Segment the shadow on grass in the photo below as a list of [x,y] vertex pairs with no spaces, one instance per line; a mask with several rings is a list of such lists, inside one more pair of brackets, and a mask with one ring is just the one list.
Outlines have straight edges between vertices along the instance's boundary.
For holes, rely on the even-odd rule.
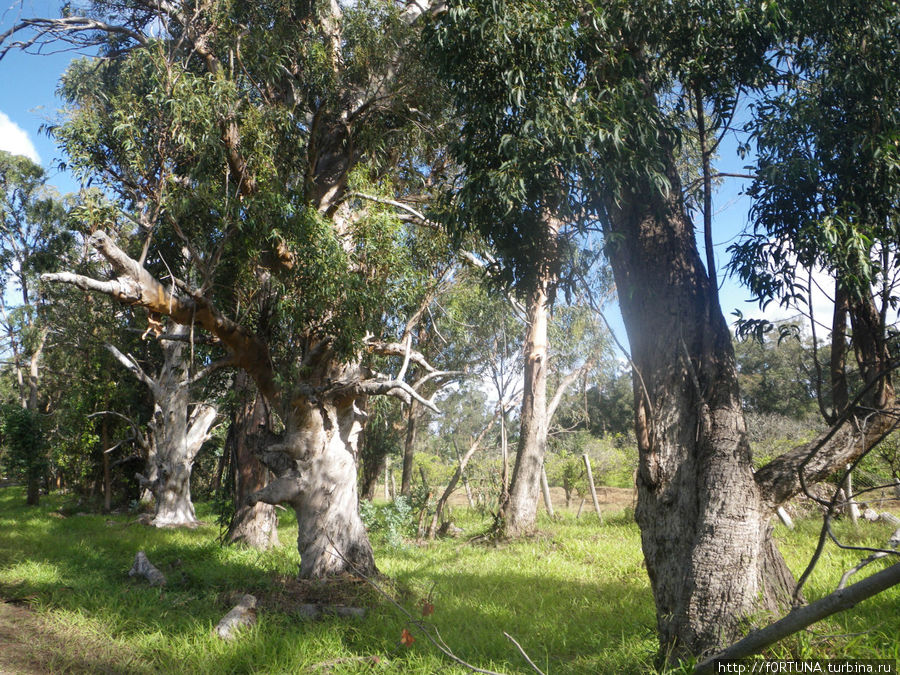
[[[221,643],[211,636],[211,628],[233,604],[235,594],[247,592],[270,597],[279,578],[296,574],[297,553],[290,545],[267,553],[218,546],[212,526],[193,530],[159,530],[134,524],[129,516],[84,515],[61,518],[52,514],[59,502],[49,498],[37,511],[15,503],[21,495],[0,488],[0,599],[15,600],[41,610],[32,640],[53,671],[127,673],[222,673],[373,672],[372,655],[381,659],[375,672],[400,673],[467,672],[450,664],[420,634],[411,646],[400,645],[401,631],[411,626],[403,614],[387,601],[375,604],[364,619],[302,621],[289,611],[262,606],[259,624],[234,643]],[[399,602],[420,619],[423,599],[436,607],[427,620],[459,657],[480,667],[507,673],[532,672],[503,632],[511,633],[546,673],[646,673],[655,648],[653,607],[645,577],[611,574],[605,578],[593,573],[608,553],[578,550],[566,559],[553,541],[543,540],[494,549],[447,541],[430,549],[379,551],[384,570],[397,582]],[[163,590],[126,576],[137,550],[143,550],[170,580]],[[105,648],[81,648],[91,644],[90,635],[106,643]]]

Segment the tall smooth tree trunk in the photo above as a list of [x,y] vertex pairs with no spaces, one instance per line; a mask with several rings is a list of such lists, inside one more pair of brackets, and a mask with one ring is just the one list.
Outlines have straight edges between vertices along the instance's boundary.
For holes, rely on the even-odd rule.
[[667,153],[671,190],[665,197],[645,179],[636,178],[617,202],[607,202],[607,252],[613,269],[634,365],[636,428],[639,453],[637,521],[656,607],[661,656],[670,659],[702,654],[738,638],[746,618],[761,611],[776,611],[787,603],[793,580],[772,539],[771,511],[754,478],[738,388],[731,336],[696,247],[693,225],[684,213],[672,155]]
[[548,428],[546,387],[547,383],[547,341],[548,297],[546,280],[541,280],[528,302],[527,324],[524,348],[524,383],[518,446],[507,502],[501,508],[502,530],[505,536],[514,537],[529,533],[534,528],[540,490],[540,477],[546,445]]
[[258,459],[270,441],[271,429],[267,406],[247,373],[240,370],[235,376],[233,388],[239,395],[240,402],[233,415],[225,450],[232,453],[235,469],[235,491],[234,500],[236,511],[226,535],[227,542],[243,544],[261,550],[266,550],[279,544],[277,529],[277,514],[274,506],[260,502],[252,505],[248,502],[250,495],[264,487],[268,481],[269,471]]

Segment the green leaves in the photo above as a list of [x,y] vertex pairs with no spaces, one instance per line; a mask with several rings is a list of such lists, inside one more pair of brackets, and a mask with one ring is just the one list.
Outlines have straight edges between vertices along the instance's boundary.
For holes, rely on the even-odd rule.
[[28,481],[40,480],[47,468],[48,461],[42,421],[38,412],[12,404],[6,404],[2,410],[2,428],[4,443],[8,450],[3,456],[5,472]]
[[863,13],[852,3],[784,4],[790,14],[793,39],[784,45],[787,69],[782,87],[768,91],[756,106],[753,129],[758,149],[757,178],[749,192],[755,199],[752,215],[756,235],[732,249],[734,267],[762,301],[777,297],[785,301],[792,292],[795,271],[784,264],[789,259],[806,268],[824,267],[848,289],[865,294],[875,279],[887,272],[881,251],[895,249],[898,241],[898,204],[900,200],[900,149],[897,145],[897,130],[900,126],[900,57],[895,46],[900,35],[900,15],[894,3],[874,3]]

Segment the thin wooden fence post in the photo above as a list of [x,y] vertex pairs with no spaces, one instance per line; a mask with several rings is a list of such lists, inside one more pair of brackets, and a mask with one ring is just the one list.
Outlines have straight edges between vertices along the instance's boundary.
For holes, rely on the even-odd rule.
[[601,523],[603,522],[603,517],[600,508],[593,479],[590,461],[587,453],[582,455],[586,470],[586,475],[595,510]]

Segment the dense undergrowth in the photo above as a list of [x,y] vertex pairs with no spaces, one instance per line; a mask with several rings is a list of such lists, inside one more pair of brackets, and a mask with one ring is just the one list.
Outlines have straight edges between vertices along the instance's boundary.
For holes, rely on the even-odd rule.
[[[219,545],[213,524],[193,530],[157,530],[136,524],[134,515],[60,515],[65,497],[49,495],[38,509],[25,507],[22,488],[0,488],[0,598],[32,609],[40,627],[25,638],[28,659],[48,672],[179,673],[467,673],[437,652],[398,609],[365,584],[348,581],[335,588],[294,582],[298,562],[292,513],[280,511],[282,548],[265,553]],[[382,588],[413,615],[421,619],[423,606],[435,609],[426,619],[459,657],[479,667],[506,673],[532,672],[502,632],[512,634],[547,675],[569,673],[638,673],[651,671],[655,646],[653,604],[640,551],[639,531],[625,512],[599,525],[594,518],[540,520],[541,534],[515,543],[476,543],[463,538],[422,545],[374,536]],[[785,641],[768,654],[779,657],[847,657],[900,659],[900,591],[894,589],[848,612]],[[211,631],[242,592],[260,597],[259,623],[233,643],[223,643]],[[809,600],[834,589],[843,571],[854,564],[861,554],[829,547],[807,587]],[[806,520],[794,532],[778,531],[782,549],[796,573],[803,568],[816,542],[818,523]],[[299,603],[311,601],[366,605],[365,619],[303,620],[297,613]],[[136,551],[141,550],[168,576],[169,584],[161,591],[126,576]],[[890,534],[889,526],[865,523],[856,533],[848,523],[837,527],[850,544],[881,545]],[[473,513],[457,512],[456,520],[468,537],[484,530],[489,521]],[[215,520],[209,505],[198,504],[198,515],[209,522]],[[401,643],[404,628],[416,639],[409,646]]]

